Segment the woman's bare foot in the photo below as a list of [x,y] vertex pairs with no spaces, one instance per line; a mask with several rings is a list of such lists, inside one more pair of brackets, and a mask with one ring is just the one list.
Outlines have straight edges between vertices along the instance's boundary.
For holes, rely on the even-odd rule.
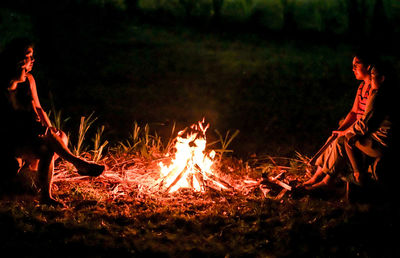
[[101,175],[105,168],[105,166],[103,165],[99,165],[95,163],[85,162],[83,162],[83,163],[77,166],[76,166],[78,174],[85,176],[91,176],[96,177],[100,175]]
[[323,175],[325,173],[323,173],[321,168],[319,167],[318,166],[317,170],[311,178],[303,183],[302,186],[307,186],[315,184]]
[[313,183],[315,184],[305,186],[306,190],[311,190],[320,189],[325,187],[329,185],[331,181],[331,177],[330,175],[326,175],[324,178],[324,179],[317,183]]

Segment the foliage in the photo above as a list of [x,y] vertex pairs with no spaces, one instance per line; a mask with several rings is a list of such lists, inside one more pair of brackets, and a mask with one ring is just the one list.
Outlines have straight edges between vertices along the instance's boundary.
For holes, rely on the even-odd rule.
[[[350,3],[350,0],[321,0],[293,1],[273,0],[269,1],[253,0],[223,0],[220,15],[228,20],[243,22],[251,21],[253,25],[259,26],[275,30],[280,30],[284,28],[285,12],[289,11],[292,12],[293,26],[302,31],[310,31],[325,32],[343,35],[350,29],[350,20],[357,17],[352,17],[349,13],[349,8],[353,8]],[[176,17],[192,16],[207,17],[211,17],[214,13],[212,0],[193,1],[191,0],[176,0],[170,1],[142,0],[139,5],[145,10],[163,10],[170,13]],[[374,12],[375,0],[354,0],[356,7],[355,13],[365,14],[365,28],[359,28],[371,31],[372,27],[371,21],[373,20]],[[394,0],[382,0],[384,8],[383,12],[388,19],[394,22],[400,9]],[[291,9],[286,9],[290,3]],[[367,6],[362,10],[362,6]]]
[[36,39],[33,28],[31,18],[27,15],[22,13],[7,9],[0,8],[0,52],[6,43],[7,43],[16,37],[31,37],[32,39]]
[[63,131],[64,131],[66,122],[70,121],[70,117],[63,119],[62,112],[62,110],[55,111],[57,110],[53,109],[48,112],[49,119],[51,120],[52,126]]
[[126,10],[127,6],[126,1],[131,1],[129,0],[90,0],[88,1],[84,1],[84,4],[88,4],[94,6],[102,8],[114,8],[118,10]]
[[93,161],[97,163],[102,157],[104,149],[108,144],[108,141],[106,140],[102,141],[102,137],[104,130],[104,125],[99,128],[97,128],[97,132],[92,140],[94,145],[94,149],[92,150],[93,156],[92,161]]
[[84,140],[87,132],[91,126],[97,119],[98,118],[93,117],[94,113],[93,111],[87,118],[84,116],[81,117],[80,122],[76,145],[73,148],[73,153],[78,156],[84,152],[87,151],[88,146],[84,145]]
[[227,131],[225,135],[225,137],[223,137],[221,133],[216,129],[215,131],[216,133],[219,137],[219,142],[221,145],[221,149],[216,149],[215,151],[220,155],[219,159],[221,162],[223,154],[229,152],[233,152],[233,150],[229,150],[227,149],[230,144],[234,138],[238,135],[240,131],[238,130],[236,130],[231,136],[230,134],[230,130]]
[[[108,178],[115,178],[114,173],[96,178],[86,178],[77,180],[59,179],[54,182],[54,195],[65,202],[66,207],[53,207],[37,203],[33,197],[26,194],[18,199],[0,198],[0,239],[2,243],[0,250],[5,253],[12,251],[15,256],[22,257],[36,255],[47,256],[70,257],[85,253],[93,257],[144,257],[154,256],[185,257],[201,256],[210,257],[240,257],[244,256],[265,257],[325,257],[329,256],[346,257],[390,257],[399,255],[395,235],[400,225],[398,219],[400,212],[398,205],[386,198],[364,203],[360,202],[349,203],[342,200],[343,190],[327,196],[308,196],[296,197],[288,194],[278,201],[266,198],[256,191],[245,194],[238,192],[217,192],[197,193],[189,191],[183,191],[170,195],[146,195],[134,184],[127,184],[126,192],[121,191],[121,182],[107,182]],[[270,163],[271,157],[258,157],[257,161],[261,168]],[[139,167],[149,162],[129,156],[135,160],[134,167]],[[126,171],[134,168],[125,169],[125,162],[116,162],[117,166]],[[228,166],[234,167],[238,161],[224,160]],[[231,174],[239,173],[240,169]],[[116,168],[110,162],[110,167]]]
[[169,151],[172,140],[168,139],[167,143],[165,146],[161,138],[156,131],[152,135],[150,132],[150,128],[149,124],[145,124],[143,128],[135,121],[134,124],[133,129],[127,140],[123,141],[119,141],[116,147],[113,148],[113,150],[120,154],[124,153],[127,154],[139,154],[143,157],[149,158],[158,156],[163,153],[168,153],[165,151]]

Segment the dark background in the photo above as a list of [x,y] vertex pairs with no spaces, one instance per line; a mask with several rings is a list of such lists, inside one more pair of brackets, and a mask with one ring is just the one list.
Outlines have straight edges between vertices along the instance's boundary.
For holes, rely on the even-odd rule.
[[352,55],[355,49],[366,44],[379,51],[383,58],[392,62],[395,68],[399,68],[397,44],[396,38],[399,34],[400,4],[393,0],[316,0],[312,1],[278,0],[265,1],[249,0],[176,0],[166,1],[94,0],[90,1],[68,0],[50,1],[2,0],[0,12],[0,42],[2,46],[14,37],[29,36],[36,42],[36,63],[34,71],[42,104],[46,110],[61,110],[64,118],[71,117],[63,129],[71,132],[72,143],[82,115],[87,117],[93,110],[98,118],[93,127],[106,126],[106,138],[113,142],[126,138],[136,120],[143,125],[148,123],[151,129],[167,139],[174,121],[182,128],[199,120],[204,116],[211,125],[210,138],[215,138],[214,128],[222,132],[239,129],[240,133],[231,146],[241,158],[253,154],[292,155],[297,151],[309,155],[315,151],[350,109],[358,84],[352,72]]

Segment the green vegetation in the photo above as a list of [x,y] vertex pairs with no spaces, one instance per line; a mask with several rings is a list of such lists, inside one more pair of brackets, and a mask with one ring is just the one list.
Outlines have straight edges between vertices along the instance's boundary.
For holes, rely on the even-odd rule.
[[92,140],[93,142],[94,148],[92,152],[93,154],[93,158],[92,160],[97,163],[98,162],[101,160],[105,147],[108,145],[108,141],[106,140],[103,141],[102,136],[104,132],[104,125],[99,128],[98,127],[97,132]]
[[221,145],[221,149],[214,150],[220,154],[220,162],[222,159],[222,157],[224,153],[229,152],[233,152],[233,150],[229,150],[227,149],[230,144],[234,138],[238,135],[240,131],[238,130],[236,130],[231,136],[229,129],[226,133],[224,138],[221,133],[216,129],[215,131],[216,133],[219,137],[219,141],[218,141]]
[[[387,19],[391,24],[395,24],[398,20],[400,11],[400,7],[396,1],[390,0],[306,0],[271,0],[267,1],[259,0],[185,0],[158,1],[154,0],[142,0],[138,2],[138,9],[150,12],[167,13],[178,19],[183,17],[195,18],[199,21],[205,23],[217,15],[222,20],[242,23],[247,22],[254,26],[262,27],[264,29],[277,30],[281,30],[290,24],[295,30],[306,31],[328,32],[338,35],[346,33],[349,30],[353,30],[352,25],[352,16],[358,13],[362,15],[353,19],[361,19],[365,22],[364,29],[368,31],[374,30],[376,19]],[[398,28],[394,28],[398,34]]]
[[[62,208],[40,205],[30,196],[19,196],[17,200],[2,199],[0,203],[1,251],[13,251],[15,256],[50,256],[67,257],[84,255],[94,257],[108,257],[118,255],[119,257],[166,256],[191,257],[195,256],[232,257],[244,256],[261,257],[313,257],[317,256],[366,257],[391,257],[399,254],[394,235],[399,229],[399,209],[394,200],[390,200],[385,196],[376,202],[358,203],[350,203],[343,201],[344,189],[328,196],[306,196],[298,198],[287,193],[281,200],[274,200],[263,196],[258,188],[253,188],[250,192],[236,191],[196,193],[184,190],[168,196],[161,193],[147,194],[143,188],[128,182],[129,174],[121,181],[115,180],[119,171],[134,171],[136,166],[144,173],[143,164],[137,157],[128,155],[114,163],[115,173],[93,179],[58,178],[55,183],[54,194],[65,202],[66,207]],[[257,163],[262,172],[272,173],[277,167],[269,163],[270,157],[259,157]],[[233,174],[237,177],[243,166],[233,160],[223,159],[227,166],[236,168]],[[300,171],[292,164],[292,169],[301,177]],[[129,163],[133,158],[135,162]]]
[[77,141],[76,145],[74,146],[73,151],[74,155],[80,156],[83,152],[86,152],[88,147],[84,145],[84,140],[88,131],[91,126],[91,125],[98,119],[93,117],[94,112],[93,111],[87,118],[84,116],[81,117],[78,134]]
[[[169,196],[160,193],[148,194],[141,180],[155,173],[159,160],[172,151],[177,131],[204,117],[211,124],[208,136],[210,148],[219,150],[218,165],[222,175],[239,180],[260,178],[262,172],[269,173],[279,172],[285,159],[285,169],[300,178],[306,176],[300,163],[316,150],[350,108],[358,83],[351,72],[354,24],[348,13],[350,3],[355,4],[356,14],[366,13],[365,34],[375,37],[377,16],[387,18],[391,32],[398,33],[399,5],[395,0],[385,0],[383,9],[372,8],[380,1],[364,0],[300,0],[208,0],[194,1],[186,0],[142,0],[38,1],[32,6],[28,0],[11,0],[7,9],[0,9],[0,44],[16,36],[30,35],[38,42],[34,72],[43,107],[52,107],[53,100],[63,112],[52,109],[51,118],[56,126],[69,133],[71,146],[76,154],[108,166],[106,173],[98,178],[82,178],[62,162],[57,161],[53,195],[65,202],[65,209],[41,205],[28,193],[11,200],[6,196],[0,200],[1,251],[19,256],[75,256],[104,257],[161,256],[188,257],[199,256],[236,257],[240,256],[263,257],[356,257],[399,257],[395,235],[399,229],[397,200],[390,200],[391,195],[377,198],[378,202],[350,203],[343,201],[343,187],[334,195],[297,197],[287,194],[280,200],[265,198],[258,187],[248,191],[195,193],[188,191]],[[399,58],[386,51],[386,58],[392,60],[396,68],[400,68]],[[300,161],[291,158],[298,150]],[[276,165],[272,156],[282,157]],[[92,109],[97,113],[85,117]],[[375,195],[387,192],[375,191]]]
[[[61,3],[54,5],[53,12],[41,16],[39,3],[35,13],[29,14],[6,9],[2,11],[1,32],[16,25],[15,36],[22,30],[38,39],[37,64],[34,70],[43,106],[50,106],[47,96],[51,93],[56,103],[70,119],[63,129],[73,131],[73,126],[80,123],[78,118],[89,111],[95,110],[101,125],[105,125],[104,133],[110,143],[123,142],[129,137],[129,130],[134,120],[143,125],[148,124],[164,139],[168,139],[172,120],[182,128],[205,116],[211,127],[222,131],[237,130],[241,132],[230,147],[237,154],[245,157],[253,153],[267,153],[271,155],[293,155],[295,150],[311,154],[337,124],[350,108],[357,83],[350,68],[354,45],[340,37],[331,37],[320,41],[319,34],[304,34],[308,29],[340,35],[348,30],[349,21],[344,10],[352,1],[198,1],[191,7],[190,1],[138,1],[139,10],[132,14],[128,9],[128,2],[118,1],[92,1],[88,7],[78,1],[71,12],[64,12]],[[185,13],[183,5],[192,8],[191,14],[195,15],[202,10],[209,10],[208,16],[214,15],[217,2],[221,3],[221,25],[199,27],[190,23],[183,17],[184,24],[171,18],[164,24],[162,16],[170,11]],[[284,31],[284,9],[296,4],[295,24],[300,34]],[[392,22],[396,21],[398,7],[394,1],[383,1],[388,18]],[[253,24],[263,21],[272,29],[260,28]],[[366,0],[368,15],[372,15],[372,1]],[[390,53],[385,53],[393,60],[396,67],[400,67],[398,60]],[[253,18],[246,22],[238,13],[245,13]],[[118,16],[110,10],[109,5],[121,6],[114,10]],[[210,141],[218,140],[218,134],[210,137]],[[100,8],[97,12],[90,11],[93,6]],[[240,21],[229,23],[236,16]],[[9,17],[15,17],[18,22],[14,23]],[[339,32],[329,32],[328,27]],[[75,44],[64,44],[72,40]]]

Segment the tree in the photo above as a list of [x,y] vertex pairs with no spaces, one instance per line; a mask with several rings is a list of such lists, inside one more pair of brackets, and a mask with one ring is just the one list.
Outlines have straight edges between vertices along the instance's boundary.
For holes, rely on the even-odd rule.
[[294,4],[293,0],[281,0],[281,2],[283,9],[283,29],[285,32],[289,32],[296,31],[297,28],[294,16]]
[[356,38],[357,38],[361,37],[365,35],[367,7],[366,2],[366,0],[347,0],[348,25],[348,30],[349,34]]
[[196,3],[197,0],[179,0],[180,5],[184,8],[186,17],[189,19],[192,17],[192,14],[195,7]]
[[383,0],[376,0],[374,8],[373,16],[372,17],[371,32],[373,37],[379,39],[383,40],[388,38],[391,34],[391,28],[389,20],[385,11],[384,6]]
[[128,12],[130,12],[134,13],[138,11],[139,9],[138,4],[139,0],[125,0],[126,7]]
[[224,0],[214,0],[212,1],[213,7],[213,16],[214,22],[219,23],[221,19],[222,8],[224,3]]

